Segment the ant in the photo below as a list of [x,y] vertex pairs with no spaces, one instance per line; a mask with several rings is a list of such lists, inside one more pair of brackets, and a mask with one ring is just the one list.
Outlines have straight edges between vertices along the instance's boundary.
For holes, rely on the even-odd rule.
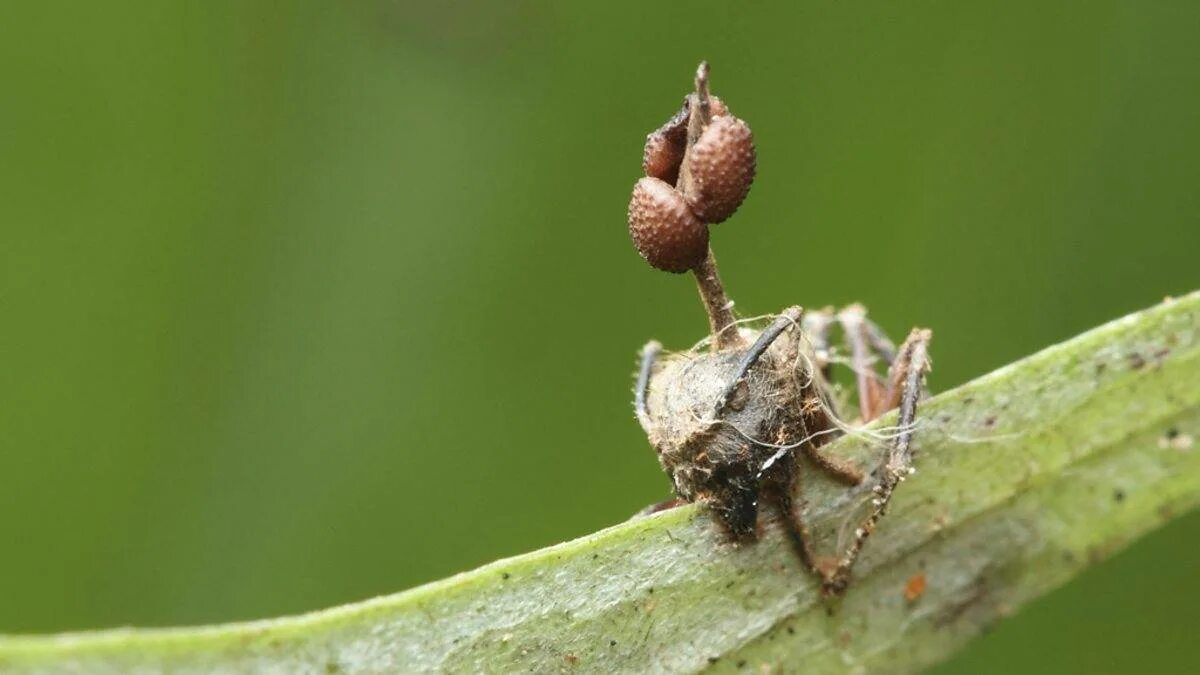
[[[911,444],[918,401],[924,395],[931,330],[915,328],[898,348],[867,316],[861,305],[807,312],[797,306],[787,308],[759,331],[738,322],[720,279],[709,241],[709,226],[729,218],[746,198],[756,170],[756,153],[749,127],[708,91],[708,64],[699,64],[694,87],[678,114],[647,137],[643,161],[644,176],[635,185],[628,214],[630,234],[638,251],[653,267],[673,273],[693,272],[709,318],[711,336],[689,352],[667,354],[654,340],[643,348],[635,392],[635,413],[673,484],[677,497],[644,510],[648,514],[687,502],[703,502],[737,543],[757,540],[760,503],[765,501],[779,511],[789,538],[805,566],[820,579],[827,597],[845,591],[856,559],[884,513],[897,485],[913,472]],[[850,545],[835,559],[822,559],[815,554],[811,535],[795,504],[803,472],[801,456],[839,482],[855,487],[868,479],[860,468],[825,451],[824,446],[848,430],[838,413],[831,370],[835,360],[829,337],[834,326],[840,327],[855,377],[861,423],[869,422],[898,407],[898,428],[880,465],[874,472],[872,509],[856,529]],[[877,362],[885,365],[886,373],[877,372]]]

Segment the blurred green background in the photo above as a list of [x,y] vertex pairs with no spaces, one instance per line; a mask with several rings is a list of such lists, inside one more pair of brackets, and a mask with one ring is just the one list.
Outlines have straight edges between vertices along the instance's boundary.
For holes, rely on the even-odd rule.
[[[391,592],[611,525],[666,494],[668,486],[630,411],[634,353],[648,337],[688,346],[707,328],[690,279],[650,271],[632,250],[623,218],[645,135],[676,110],[700,57],[712,60],[714,89],[755,129],[761,172],[746,206],[713,234],[726,282],[745,314],[861,300],[894,336],[919,323],[936,329],[934,389],[944,389],[1121,314],[1200,286],[1200,4],[1193,2],[816,3],[637,3],[152,2],[3,4],[0,15],[0,542],[0,633],[212,622],[294,613]],[[1183,518],[994,630],[942,672],[1114,672],[1136,668],[1179,671],[1199,660],[1200,517]]]

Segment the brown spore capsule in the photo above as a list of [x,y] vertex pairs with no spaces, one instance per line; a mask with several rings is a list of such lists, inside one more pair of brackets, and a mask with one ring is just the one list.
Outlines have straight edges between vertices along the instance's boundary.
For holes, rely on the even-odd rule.
[[696,217],[681,194],[665,181],[652,177],[643,177],[635,184],[628,211],[629,231],[634,244],[641,256],[654,268],[674,273],[682,273],[694,268],[704,261],[707,254],[709,237],[707,226]]
[[682,187],[688,201],[699,220],[709,224],[723,222],[734,213],[748,194],[756,172],[756,154],[750,129],[745,122],[731,115],[714,116],[687,156],[689,181]]
[[[643,155],[643,170],[646,176],[658,178],[673,186],[677,184],[681,166],[686,151],[689,114],[689,99],[685,99],[683,107],[669,120],[659,128],[647,135]],[[709,96],[710,115],[714,117],[728,115],[728,109],[720,99],[714,96]]]
[[708,95],[710,116],[714,117],[725,116],[729,115],[729,111],[727,107],[719,97],[712,95]]
[[688,107],[685,101],[683,108],[662,126],[649,134],[644,147],[643,160],[643,169],[646,176],[657,178],[673,186],[677,180],[686,148],[688,115]]

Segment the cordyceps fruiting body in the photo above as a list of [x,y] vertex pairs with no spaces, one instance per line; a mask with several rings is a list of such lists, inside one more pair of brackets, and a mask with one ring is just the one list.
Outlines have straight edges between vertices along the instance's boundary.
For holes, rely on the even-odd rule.
[[[759,512],[767,505],[777,510],[799,555],[829,593],[844,591],[857,555],[884,513],[895,487],[912,472],[910,444],[917,406],[929,365],[927,350],[931,332],[918,328],[897,348],[857,304],[838,311],[788,308],[759,330],[740,325],[724,291],[709,244],[709,226],[727,220],[745,200],[756,173],[756,152],[749,126],[708,91],[708,66],[702,63],[682,110],[647,138],[643,156],[644,177],[636,183],[629,209],[629,230],[637,251],[655,268],[673,273],[692,271],[710,322],[710,335],[705,348],[666,354],[656,341],[643,349],[635,395],[636,413],[678,497],[649,510],[695,501],[706,504],[736,542],[758,538]],[[797,504],[800,472],[812,465],[858,490],[870,489],[872,508],[855,531],[851,544],[834,556],[817,556]],[[829,343],[830,332],[839,327],[857,385],[860,422],[867,422],[898,406],[899,427],[890,438],[883,461],[871,473],[875,484],[862,487],[865,471],[821,449],[850,425],[839,414],[829,372],[835,362],[847,360]],[[879,361],[886,365],[886,373],[877,371]]]
[[702,263],[708,251],[709,233],[707,227],[694,214],[682,195],[661,179],[644,176],[635,186],[628,213],[630,234],[638,250],[651,266],[664,271],[679,273],[687,272]]
[[714,117],[690,151],[684,176],[686,183],[683,190],[689,204],[699,219],[707,223],[720,223],[729,218],[746,198],[756,172],[756,157],[752,134],[748,125],[740,119],[727,115]]

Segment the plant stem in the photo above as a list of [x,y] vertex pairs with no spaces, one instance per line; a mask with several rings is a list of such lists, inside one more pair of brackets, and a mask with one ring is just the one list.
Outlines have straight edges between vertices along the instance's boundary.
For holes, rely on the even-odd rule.
[[[626,522],[583,538],[495,563],[406,592],[300,616],[210,627],[113,631],[0,639],[0,672],[78,673],[175,672],[561,672],[565,671],[692,672],[711,667],[725,671],[907,673],[943,660],[1029,601],[1061,585],[1146,532],[1194,507],[1200,495],[1200,292],[1127,316],[923,402],[912,445],[918,473],[906,480],[867,547],[850,586],[835,606],[821,602],[819,583],[801,568],[778,525],[765,518],[762,537],[754,545],[732,546],[701,507],[686,506]],[[870,495],[817,479],[806,481],[807,514],[824,547],[834,547],[840,529]],[[878,461],[880,449],[868,434],[845,436],[824,449],[865,465]],[[896,423],[890,414],[873,425],[878,432]]]

